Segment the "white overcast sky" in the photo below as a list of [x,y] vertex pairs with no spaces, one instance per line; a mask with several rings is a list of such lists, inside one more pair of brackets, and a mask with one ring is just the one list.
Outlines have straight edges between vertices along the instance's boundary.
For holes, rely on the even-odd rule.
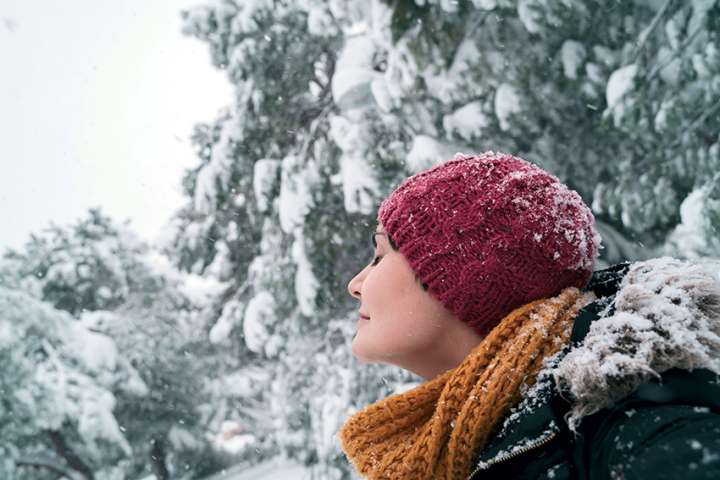
[[180,182],[184,169],[197,164],[188,138],[194,123],[213,120],[218,110],[232,101],[232,90],[223,73],[211,67],[207,44],[181,34],[180,10],[198,4],[203,0],[1,0],[0,5],[0,229],[0,254],[8,247],[21,247],[30,235],[53,222],[63,226],[84,216],[89,208],[99,206],[117,221],[131,220],[131,225],[141,237],[153,242],[174,210],[181,205]]

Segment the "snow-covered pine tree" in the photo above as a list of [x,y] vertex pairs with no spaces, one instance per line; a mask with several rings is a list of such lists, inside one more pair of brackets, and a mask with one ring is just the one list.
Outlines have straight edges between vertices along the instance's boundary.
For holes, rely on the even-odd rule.
[[[177,234],[167,248],[183,268],[217,277],[229,286],[220,298],[217,318],[209,337],[239,355],[228,359],[225,376],[247,372],[268,371],[266,385],[249,385],[246,392],[230,391],[228,416],[236,415],[253,432],[272,441],[261,446],[256,460],[280,450],[316,467],[324,479],[347,474],[334,434],[350,409],[388,392],[390,387],[380,380],[384,375],[388,383],[407,376],[391,369],[374,369],[372,378],[358,372],[347,344],[353,335],[354,321],[345,317],[356,306],[345,290],[350,273],[359,270],[371,254],[370,233],[374,226],[374,212],[381,197],[405,174],[401,160],[410,132],[375,106],[366,79],[378,75],[371,64],[361,63],[354,71],[365,80],[353,86],[353,53],[337,59],[346,35],[367,16],[366,6],[349,2],[331,8],[319,2],[223,2],[194,9],[185,14],[185,32],[209,42],[214,65],[225,70],[236,89],[235,102],[214,124],[200,127],[195,138],[201,161],[198,168],[188,173],[185,183],[188,202],[175,218]],[[345,81],[333,84],[342,66]],[[381,65],[382,57],[369,59]],[[336,100],[341,89],[344,101]]]
[[0,285],[0,357],[3,367],[0,383],[2,398],[0,405],[0,450],[3,454],[0,473],[5,478],[51,479],[60,476],[90,480],[99,476],[106,478],[122,478],[121,461],[133,452],[114,413],[119,393],[137,399],[148,395],[147,387],[136,370],[122,358],[115,343],[110,337],[90,330],[66,313],[23,292]]
[[[0,285],[32,295],[38,303],[18,324],[30,332],[15,348],[38,353],[37,362],[50,355],[46,350],[56,341],[77,342],[87,337],[88,343],[81,345],[88,355],[101,354],[105,371],[86,373],[88,386],[75,385],[77,401],[93,397],[91,379],[107,390],[106,415],[110,418],[93,427],[101,431],[96,435],[110,435],[101,429],[119,426],[123,449],[110,455],[112,445],[89,448],[83,438],[94,413],[68,407],[60,428],[53,428],[51,438],[47,431],[20,439],[27,449],[52,452],[62,458],[65,452],[72,452],[77,464],[88,471],[83,475],[117,475],[120,479],[154,472],[157,478],[185,478],[218,468],[205,436],[208,419],[198,408],[210,400],[206,376],[213,368],[213,346],[197,336],[197,321],[202,319],[200,283],[194,283],[190,292],[186,282],[191,279],[176,272],[167,260],[140,241],[127,225],[118,225],[98,209],[91,209],[86,217],[67,227],[53,225],[31,237],[21,251],[7,251],[0,262]],[[42,391],[43,402],[52,402],[69,387],[57,381],[59,391]],[[29,414],[44,418],[45,404],[34,404],[26,409]],[[15,313],[3,310],[0,320],[12,323]],[[19,439],[5,432],[4,439]],[[45,332],[39,325],[50,321]],[[63,335],[55,330],[72,332]]]

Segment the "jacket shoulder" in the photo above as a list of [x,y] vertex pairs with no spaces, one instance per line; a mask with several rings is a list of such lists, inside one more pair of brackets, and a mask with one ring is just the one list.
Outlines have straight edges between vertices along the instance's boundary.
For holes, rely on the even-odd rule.
[[590,479],[621,478],[646,478],[669,479],[681,478],[688,480],[720,478],[720,387],[714,374],[706,370],[688,371],[672,370],[663,375],[662,380],[645,383],[632,395],[612,407],[585,418],[582,423],[576,442],[573,462],[578,470],[578,477]]
[[[587,434],[588,445],[585,462],[585,475],[578,478],[597,479],[618,478],[633,479],[638,478],[699,480],[720,478],[720,415],[705,407],[696,407],[685,405],[644,404],[625,409],[618,409],[606,419],[594,434]],[[576,461],[575,466],[584,464]]]

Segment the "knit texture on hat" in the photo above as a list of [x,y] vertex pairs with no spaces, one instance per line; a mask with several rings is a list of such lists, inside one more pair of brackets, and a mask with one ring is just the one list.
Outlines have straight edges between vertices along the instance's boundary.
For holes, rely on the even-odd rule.
[[555,295],[568,286],[583,287],[590,278],[601,240],[594,227],[594,217],[579,195],[562,184],[558,178],[519,158],[510,155],[488,152],[478,156],[457,155],[454,159],[408,178],[383,201],[378,212],[378,219],[421,280],[428,286],[428,292],[461,320],[484,336],[511,310],[530,301]]
[[480,451],[511,409],[520,402],[523,385],[533,385],[544,360],[558,352],[568,341],[574,319],[578,312],[596,297],[570,286],[554,298],[537,300],[514,310],[501,321],[466,358],[460,365],[407,392],[389,397],[366,407],[348,420],[341,428],[339,435],[343,451],[359,473],[372,480],[425,479],[450,480],[467,479],[474,456]]

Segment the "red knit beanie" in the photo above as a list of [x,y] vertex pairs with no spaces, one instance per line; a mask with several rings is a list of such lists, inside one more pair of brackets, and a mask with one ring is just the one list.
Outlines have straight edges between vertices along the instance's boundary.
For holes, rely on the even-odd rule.
[[556,295],[568,286],[583,287],[590,278],[601,240],[594,227],[594,217],[579,195],[560,182],[558,178],[519,158],[510,155],[488,152],[478,156],[457,155],[451,160],[408,178],[383,201],[378,212],[378,219],[420,279],[427,285],[429,293],[460,319],[483,336],[512,310],[531,301]]

